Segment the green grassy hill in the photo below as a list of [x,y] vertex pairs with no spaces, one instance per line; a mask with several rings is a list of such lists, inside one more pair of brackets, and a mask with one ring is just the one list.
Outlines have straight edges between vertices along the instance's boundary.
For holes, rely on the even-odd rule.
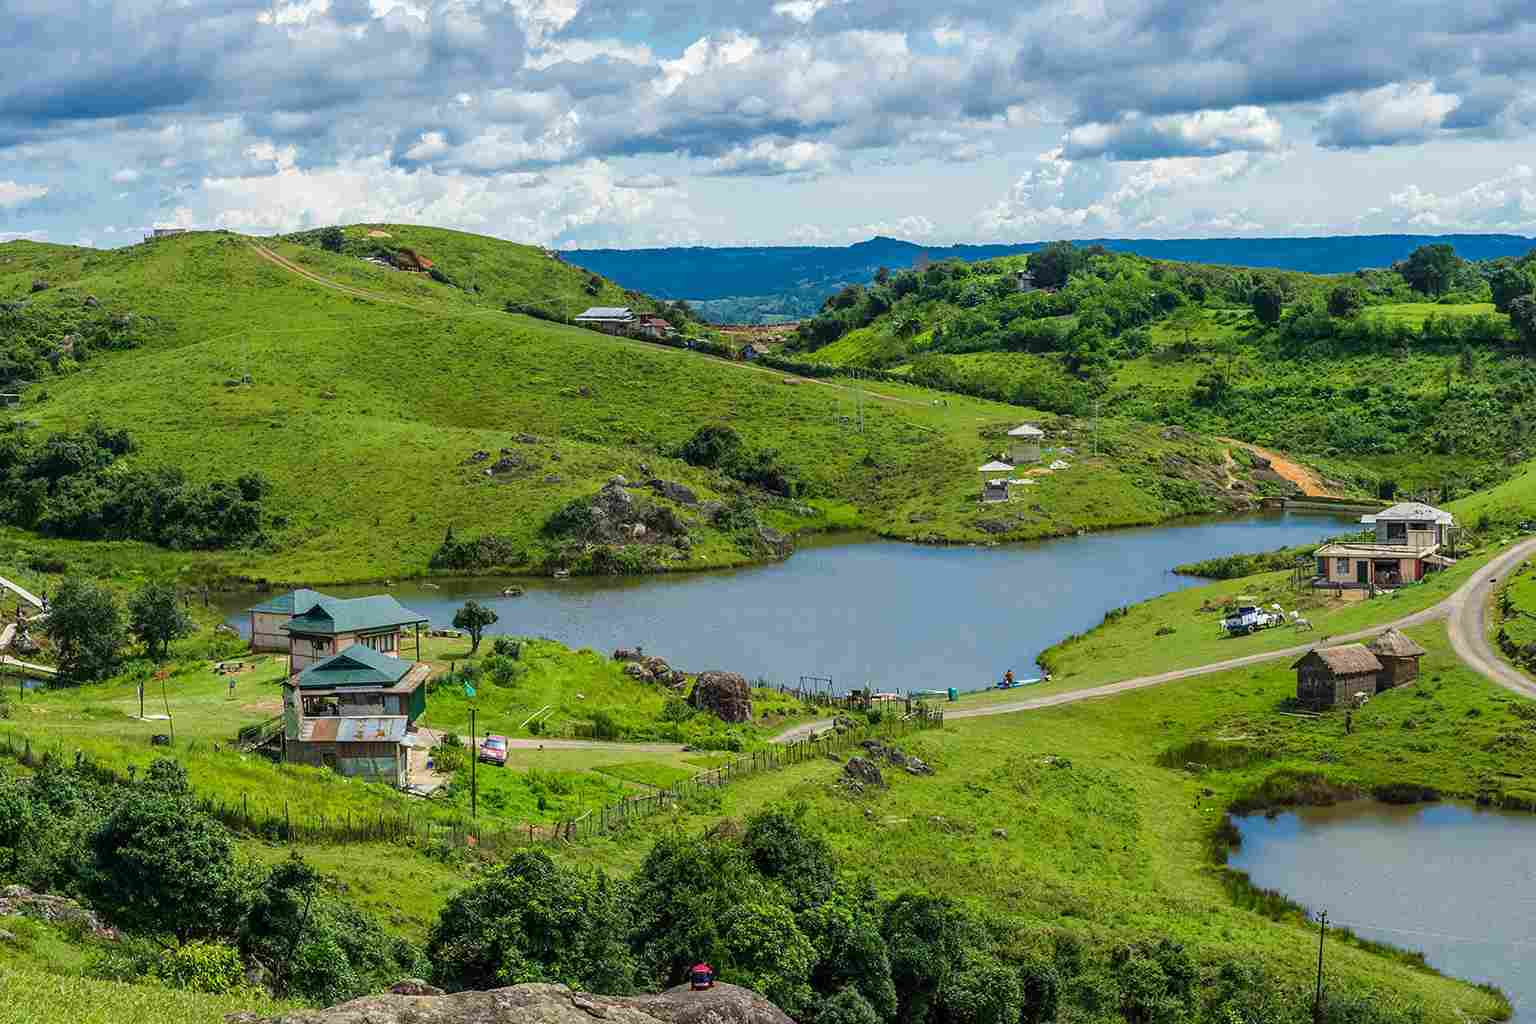
[[[703,500],[728,500],[743,491],[735,481],[669,457],[701,424],[730,423],[751,450],[772,452],[804,489],[796,503],[753,498],[765,523],[783,529],[863,525],[895,536],[958,540],[1019,539],[1218,510],[1232,503],[1221,445],[1199,437],[1165,437],[1151,424],[1107,423],[1104,458],[1081,462],[1066,481],[1047,480],[1001,511],[976,508],[977,466],[1000,448],[1002,431],[1040,412],[890,383],[856,390],[644,342],[617,339],[504,309],[510,304],[561,318],[589,304],[653,305],[537,249],[438,229],[369,224],[344,230],[342,253],[325,251],[310,237],[264,242],[274,261],[243,236],[197,233],[109,252],[21,243],[0,246],[0,350],[32,385],[8,416],[36,438],[96,421],[130,431],[139,446],[126,465],[175,467],[197,481],[260,473],[273,483],[267,543],[214,556],[159,551],[142,545],[63,542],[12,529],[0,533],[0,564],[169,569],[202,565],[257,578],[320,583],[422,574],[451,526],[461,539],[491,533],[504,540],[499,566],[537,568],[553,548],[542,531],[549,515],[618,474],[636,484],[650,473],[688,485]],[[695,509],[677,507],[689,529],[693,550],[648,565],[678,570],[732,564],[764,556],[732,526],[716,527]],[[439,280],[382,268],[361,259],[382,247],[410,248],[433,261]],[[1055,425],[1063,444],[1087,439],[1087,424],[1065,418]],[[509,456],[508,472],[485,475],[502,453]]]
[[[894,273],[879,282],[832,295],[819,315],[801,325],[791,346],[803,360],[889,370],[930,386],[1081,415],[1097,404],[1122,416],[1255,442],[1306,457],[1325,468],[1339,489],[1375,490],[1386,484],[1444,501],[1499,481],[1508,465],[1529,455],[1535,412],[1530,343],[1491,302],[1495,288],[1536,290],[1536,258],[1452,263],[1444,280],[1428,284],[1399,269],[1324,275],[1178,263],[1053,245],[1040,253]],[[1045,288],[1020,293],[1016,276],[1027,268]],[[1261,321],[1254,299],[1272,294],[1273,307]]]

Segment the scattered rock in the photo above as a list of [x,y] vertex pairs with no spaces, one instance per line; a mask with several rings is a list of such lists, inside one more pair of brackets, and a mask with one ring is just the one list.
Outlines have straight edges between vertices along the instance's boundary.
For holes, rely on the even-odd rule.
[[100,304],[99,300],[93,295],[87,295],[83,301],[83,305],[87,308],[97,308]]
[[1171,425],[1160,431],[1160,437],[1166,441],[1182,440],[1186,439],[1190,436],[1188,432],[1181,427],[1175,425]]
[[443,989],[433,986],[421,979],[413,978],[408,978],[395,983],[389,990],[391,994],[411,996],[441,996],[445,994]]
[[663,480],[658,478],[651,478],[646,485],[663,497],[683,505],[694,506],[698,504],[698,499],[695,493],[685,485],[677,482]]
[[843,783],[856,792],[862,792],[865,787],[883,787],[885,783],[880,770],[875,763],[862,757],[854,756],[845,764],[843,771],[844,776]]
[[620,648],[615,650],[612,655],[613,660],[624,662],[635,662],[643,660],[643,655],[636,650]]
[[53,923],[65,923],[78,922],[96,938],[116,942],[120,933],[102,922],[95,914],[69,898],[36,892],[22,885],[10,885],[0,890],[0,916],[25,916]]
[[49,289],[50,285],[46,280],[39,278],[32,281],[30,288],[31,293],[37,293]]
[[980,530],[986,533],[995,535],[1007,533],[1013,528],[1014,524],[1008,520],[988,518],[977,520],[974,525]]
[[793,551],[793,544],[791,539],[786,535],[769,527],[760,525],[757,531],[757,536],[760,542],[770,550],[774,557],[781,558],[787,558]]
[[563,482],[563,477],[559,474],[555,474],[551,473],[543,477],[543,483],[548,484],[557,484]]
[[503,449],[503,455],[490,467],[490,472],[498,475],[526,470],[531,468],[530,463],[523,457]]
[[999,827],[992,830],[992,836],[995,838],[1004,839],[1008,839],[1008,831],[1004,828]]
[[541,439],[535,435],[525,432],[517,434],[514,439],[519,443],[524,444],[531,444],[540,443]]
[[689,698],[690,705],[700,710],[708,711],[725,722],[736,723],[749,721],[752,716],[750,686],[746,678],[736,673],[716,671],[708,671],[699,674]]
[[902,768],[912,775],[931,775],[935,772],[927,763],[914,756],[908,755],[894,745],[888,745],[876,740],[865,740],[861,745],[870,755],[872,759],[883,759],[891,765]]
[[445,995],[427,985],[421,994],[391,993],[360,998],[322,1010],[300,1010],[270,1019],[247,1012],[226,1015],[224,1024],[591,1024],[595,1018],[614,1024],[793,1024],[789,1016],[755,992],[718,981],[712,989],[694,992],[686,984],[658,994],[618,997],[578,993],[562,985],[527,984],[486,991],[468,991]]
[[485,450],[477,450],[467,457],[466,463],[480,463],[490,459],[490,453]]
[[608,481],[608,486],[615,486],[624,487],[628,486],[628,481],[622,474],[614,474]]

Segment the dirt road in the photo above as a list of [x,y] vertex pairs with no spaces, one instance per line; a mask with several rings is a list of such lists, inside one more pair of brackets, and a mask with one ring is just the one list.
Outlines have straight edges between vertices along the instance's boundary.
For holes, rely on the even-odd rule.
[[[1503,661],[1487,639],[1486,614],[1494,583],[1524,560],[1536,554],[1536,538],[1520,542],[1476,571],[1460,588],[1434,606],[1396,620],[1353,633],[1328,637],[1329,644],[1353,642],[1373,637],[1390,628],[1407,628],[1447,618],[1449,638],[1456,653],[1467,665],[1503,687],[1536,699],[1536,682]],[[1281,659],[1299,657],[1314,646],[1316,641],[1159,674],[1136,677],[1118,682],[1025,700],[945,711],[946,720],[983,717],[1042,709],[1098,698]],[[830,719],[804,724],[776,737],[774,742],[789,742],[831,725]]]
[[[631,743],[576,739],[536,738],[521,738],[509,737],[507,741],[509,749],[584,750],[618,753],[656,753],[675,754],[684,752],[684,745],[657,743]],[[417,734],[434,746],[440,742],[445,731],[423,728]],[[461,734],[461,742],[466,746],[470,746],[470,737]],[[483,741],[486,732],[476,736],[476,741]]]

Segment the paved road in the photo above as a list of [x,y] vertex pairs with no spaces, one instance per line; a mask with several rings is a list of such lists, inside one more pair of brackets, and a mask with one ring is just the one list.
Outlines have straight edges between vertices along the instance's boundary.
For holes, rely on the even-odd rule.
[[[639,753],[658,753],[673,754],[685,752],[683,745],[659,743],[632,743],[577,739],[537,738],[508,738],[509,749],[583,750],[630,754]],[[441,739],[444,731],[424,728],[417,734],[429,740],[435,746]],[[471,745],[468,735],[461,735],[461,742],[466,746]],[[476,735],[476,741],[483,741],[485,733]]]
[[[1366,640],[1391,628],[1407,628],[1446,618],[1453,650],[1465,663],[1499,685],[1536,699],[1536,682],[1504,662],[1487,638],[1486,613],[1494,583],[1526,559],[1536,555],[1536,538],[1519,543],[1482,566],[1458,589],[1434,606],[1393,621],[1348,634],[1328,637],[1329,644]],[[946,710],[945,720],[975,718],[1034,710],[1063,705],[1286,658],[1299,657],[1317,644],[1313,642],[1226,660],[1032,699]],[[830,718],[798,726],[775,738],[774,742],[789,742],[831,725]]]

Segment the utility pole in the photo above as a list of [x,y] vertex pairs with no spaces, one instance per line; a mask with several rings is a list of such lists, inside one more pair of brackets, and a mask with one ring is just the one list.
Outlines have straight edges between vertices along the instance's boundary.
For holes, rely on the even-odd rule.
[[1099,412],[1099,400],[1095,399],[1093,403],[1093,410],[1091,450],[1094,457],[1097,457],[1098,452],[1097,447],[1097,439]]
[[1315,997],[1313,1015],[1315,1024],[1320,1024],[1322,1017],[1323,979],[1323,963],[1324,941],[1327,929],[1328,912],[1324,911],[1320,913],[1319,924],[1318,966],[1317,971]]
[[475,739],[475,709],[472,705],[469,710],[470,718],[471,740],[471,813],[472,819],[477,816],[477,796],[476,773],[478,758],[478,751]]

